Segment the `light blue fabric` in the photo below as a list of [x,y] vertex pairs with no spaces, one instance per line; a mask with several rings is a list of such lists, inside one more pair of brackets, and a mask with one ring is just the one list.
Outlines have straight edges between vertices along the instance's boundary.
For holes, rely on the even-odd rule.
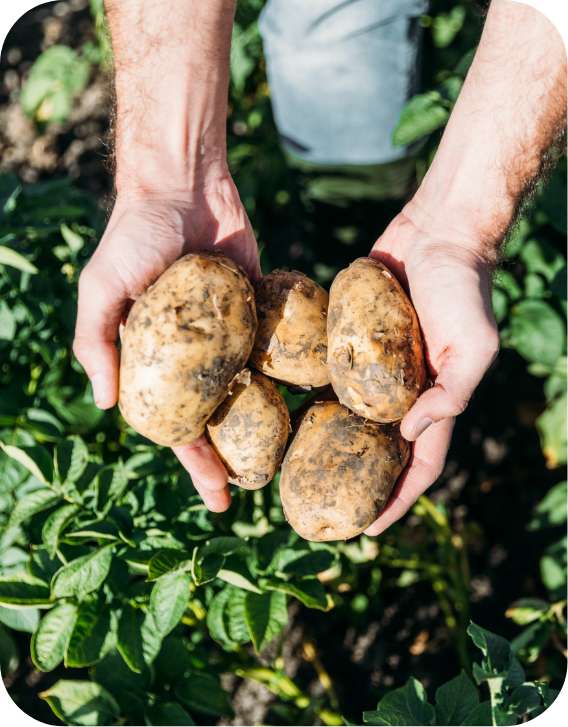
[[418,23],[418,17],[427,10],[429,0],[269,0],[260,18],[260,30],[263,39],[275,119],[286,149],[304,160],[324,164],[382,164],[406,157],[408,150],[392,146],[391,137],[402,108],[417,87],[421,29]]

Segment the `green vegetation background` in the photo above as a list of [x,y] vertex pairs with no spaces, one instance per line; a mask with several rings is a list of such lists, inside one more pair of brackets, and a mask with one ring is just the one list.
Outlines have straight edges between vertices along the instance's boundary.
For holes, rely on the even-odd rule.
[[[0,103],[0,442],[0,665],[12,697],[25,711],[42,720],[70,724],[361,724],[516,724],[548,707],[564,680],[566,668],[566,255],[566,164],[563,156],[545,184],[540,184],[507,241],[494,283],[493,304],[501,332],[503,352],[458,424],[444,475],[406,518],[380,538],[328,545],[304,543],[289,531],[279,506],[277,482],[256,493],[237,492],[227,514],[209,515],[173,456],[132,433],[116,413],[96,410],[85,375],[70,354],[78,276],[104,227],[104,201],[111,185],[103,163],[109,104],[105,75],[111,59],[100,0],[69,0],[34,10],[15,26],[2,52]],[[290,168],[281,152],[273,123],[256,20],[263,0],[241,0],[233,39],[229,153],[234,176],[262,246],[264,267],[287,266],[302,269],[326,286],[342,266],[368,249],[401,204],[388,198],[389,183],[367,170],[302,171]],[[474,3],[434,0],[431,15],[421,18],[425,33],[423,92],[406,107],[394,137],[400,143],[418,145],[410,173],[420,181],[460,88],[480,32],[481,17]]]

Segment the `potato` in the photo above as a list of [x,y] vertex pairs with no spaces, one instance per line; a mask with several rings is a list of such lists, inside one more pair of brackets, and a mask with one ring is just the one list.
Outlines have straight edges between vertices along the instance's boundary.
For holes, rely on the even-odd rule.
[[406,465],[409,457],[410,445],[402,438],[397,426],[377,424],[359,417],[335,401],[324,401],[313,404],[305,414],[283,461],[280,482],[280,494],[285,516],[292,527],[303,538],[313,541],[330,541],[354,538],[375,521],[387,502],[395,483]]
[[338,274],[331,287],[327,329],[328,335],[328,368],[333,388],[340,402],[359,415],[377,422],[386,423],[398,421],[407,413],[423,389],[426,381],[426,375],[420,327],[413,306],[396,278],[381,262],[368,258],[360,258]]
[[275,270],[263,278],[256,286],[256,302],[259,324],[251,360],[252,365],[261,372],[284,383],[308,389],[329,384],[326,362],[327,346],[326,322],[328,299],[328,294],[323,288],[300,272],[294,271]]
[[229,474],[229,481],[246,489],[258,489],[269,483],[273,478],[282,460],[290,430],[290,419],[287,406],[276,385],[264,375],[245,369],[235,380],[227,397],[217,409],[207,424],[207,435],[226,467]]
[[136,431],[159,444],[173,446],[188,444],[203,434],[207,420],[226,395],[231,381],[244,367],[252,349],[257,324],[253,288],[242,270],[230,259],[218,254],[201,253],[186,255],[173,264],[133,305],[127,320],[122,337],[119,404],[123,416]]

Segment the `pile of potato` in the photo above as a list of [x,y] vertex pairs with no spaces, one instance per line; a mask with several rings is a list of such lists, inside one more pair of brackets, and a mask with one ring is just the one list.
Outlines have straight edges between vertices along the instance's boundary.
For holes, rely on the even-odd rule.
[[[409,457],[410,445],[401,437],[397,424],[423,390],[426,380],[421,334],[415,311],[396,278],[381,262],[361,257],[336,277],[329,293],[300,272],[276,270],[260,280],[254,288],[238,265],[220,254],[192,253],[178,260],[133,304],[122,337],[119,406],[124,417],[135,430],[157,443],[170,446],[186,445],[205,433],[227,469],[230,483],[252,490],[268,485],[281,465],[280,492],[285,515],[291,526],[305,539],[323,541],[352,538],[365,530],[382,511]],[[285,452],[291,430],[289,410],[276,383],[317,393],[298,418],[293,439]]]

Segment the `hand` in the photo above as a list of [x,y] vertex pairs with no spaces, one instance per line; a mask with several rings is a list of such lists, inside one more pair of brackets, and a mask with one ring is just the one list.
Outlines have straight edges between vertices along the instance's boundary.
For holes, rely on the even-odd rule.
[[400,479],[386,508],[380,516],[365,532],[369,535],[378,535],[406,513],[419,497],[441,474],[450,442],[455,417],[464,411],[472,394],[498,352],[499,338],[491,307],[491,265],[476,250],[474,243],[459,237],[459,225],[456,225],[454,235],[449,222],[443,237],[420,228],[413,220],[424,215],[415,215],[412,202],[391,224],[374,245],[371,256],[383,261],[397,276],[409,293],[419,318],[425,343],[427,365],[434,385],[423,393],[401,422],[401,433],[407,440],[415,442],[410,463]]
[[[130,303],[140,295],[179,257],[192,250],[216,250],[222,252],[240,264],[253,280],[260,276],[257,244],[251,226],[230,176],[222,176],[196,192],[160,194],[153,193],[119,194],[106,230],[93,256],[80,276],[77,320],[73,350],[91,380],[95,401],[101,409],[111,408],[117,403],[119,355],[116,345],[120,323],[126,316]],[[175,454],[191,476],[194,484],[209,509],[218,512],[226,510],[231,502],[225,469],[204,436],[191,444],[174,448]]]

